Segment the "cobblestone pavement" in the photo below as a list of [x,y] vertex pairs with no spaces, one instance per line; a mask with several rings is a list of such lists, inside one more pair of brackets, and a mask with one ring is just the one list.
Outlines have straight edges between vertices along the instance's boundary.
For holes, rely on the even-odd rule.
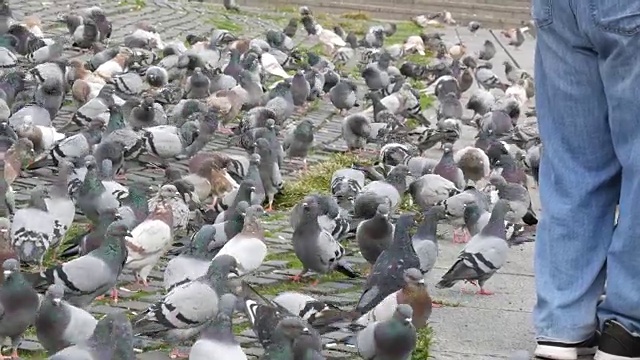
[[[451,228],[441,225],[439,234],[443,240],[437,267],[428,278],[433,297],[445,304],[442,308],[435,309],[431,318],[434,331],[431,356],[437,359],[472,359],[477,360],[503,358],[516,349],[530,349],[531,335],[529,313],[534,297],[533,288],[532,245],[528,244],[513,249],[508,263],[488,284],[497,294],[491,297],[481,297],[462,294],[458,289],[436,290],[432,285],[453,261],[459,250],[459,246],[451,243]],[[136,7],[137,2],[132,0],[124,4],[113,1],[101,3],[65,0],[53,2],[22,0],[11,4],[17,18],[28,15],[36,15],[41,18],[47,34],[56,34],[67,30],[52,23],[57,13],[96,4],[101,6],[114,23],[113,40],[117,42],[130,31],[133,23],[147,19],[156,25],[164,40],[181,39],[190,32],[202,33],[207,31],[215,24],[235,24],[239,33],[250,36],[259,34],[270,28],[283,26],[276,16],[262,13],[258,16],[232,15],[221,12],[219,7],[170,2],[166,0],[147,1],[146,6]],[[268,296],[295,287],[286,282],[286,276],[297,272],[290,242],[291,230],[285,213],[276,211],[266,221],[269,260],[248,280]],[[303,116],[317,125],[316,148],[309,159],[310,163],[322,161],[331,155],[327,149],[346,150],[340,136],[340,118],[334,114],[333,107],[323,101]],[[329,300],[348,308],[359,299],[362,279],[351,280],[338,275],[324,278],[318,286],[295,285],[296,290],[312,294],[323,300]],[[116,305],[97,302],[90,308],[93,313],[102,314],[121,308],[134,312],[143,310],[162,295],[161,285],[163,265],[151,273],[151,288],[144,292],[122,294],[122,301]],[[263,352],[245,320],[239,317],[234,329],[247,354],[254,358]],[[37,184],[50,181],[51,175],[45,171],[31,177],[18,179],[15,183],[18,201],[26,200],[26,190]],[[138,344],[142,351],[138,359],[168,359],[165,345],[149,340],[143,340]],[[128,181],[158,184],[161,174],[134,167],[128,169]],[[246,154],[243,149],[228,146],[228,137],[214,137],[205,151],[222,150],[231,154]],[[44,358],[34,334],[30,334],[22,344],[24,358]],[[515,55],[525,70],[532,70],[532,42],[527,42]],[[327,350],[326,355],[333,359],[353,359],[359,356],[346,346]],[[472,51],[476,51],[490,34],[486,33],[473,38],[464,30],[461,35]],[[58,125],[65,124],[75,109],[66,106],[55,120]],[[467,145],[473,142],[473,132],[470,128],[465,130],[459,145]],[[290,179],[298,166],[288,163],[284,168],[285,180]],[[451,42],[456,41],[453,29],[440,29]],[[326,336],[327,340],[343,337],[347,334],[334,333]],[[499,53],[493,64],[501,64],[506,55]],[[360,256],[352,256],[350,260],[356,263],[364,263]],[[123,274],[122,281],[127,282],[133,279],[131,274]],[[439,151],[433,151],[433,156],[439,158]],[[178,166],[186,169],[184,161]]]

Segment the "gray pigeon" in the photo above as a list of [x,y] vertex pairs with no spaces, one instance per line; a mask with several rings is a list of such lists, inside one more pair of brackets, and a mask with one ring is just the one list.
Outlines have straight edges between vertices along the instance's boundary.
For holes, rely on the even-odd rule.
[[[105,237],[100,247],[83,256],[49,268],[41,273],[24,274],[37,290],[52,284],[61,284],[64,288],[64,297],[70,304],[84,309],[96,298],[111,289],[113,298],[117,301],[117,293],[114,288],[127,256],[127,251],[124,238],[132,235],[123,223],[115,222],[108,227]],[[87,276],[87,268],[91,272],[91,276]]]
[[342,121],[342,136],[346,144],[349,151],[360,150],[364,148],[371,134],[371,120],[366,116],[361,113],[357,113],[346,116]]
[[128,192],[125,192],[112,181],[101,181],[99,175],[97,165],[93,156],[87,156],[85,163],[87,167],[87,172],[83,182],[78,191],[76,199],[76,204],[86,217],[93,222],[97,222],[100,213],[108,209],[118,209],[122,204],[122,200],[128,196]]
[[392,318],[385,321],[371,323],[357,334],[357,346],[360,356],[366,360],[409,360],[417,342],[417,337],[416,330],[412,323],[413,310],[409,304],[399,304]]
[[200,338],[193,344],[189,353],[189,359],[194,360],[209,360],[213,354],[224,354],[225,359],[232,360],[246,360],[247,356],[243,351],[235,337],[232,331],[232,318],[236,305],[237,298],[232,294],[225,294],[220,298],[219,305],[219,311],[215,318],[207,327],[202,330]]
[[221,223],[229,220],[233,218],[234,214],[238,213],[240,203],[244,202],[248,204],[254,203],[253,198],[253,193],[255,190],[254,182],[248,179],[241,182],[237,191],[236,192],[233,200],[228,208],[216,216],[214,224]]
[[192,99],[204,99],[209,96],[210,80],[207,76],[203,74],[202,69],[196,66],[192,75],[187,79],[186,92],[187,98]]
[[488,224],[491,214],[492,213],[475,203],[469,203],[464,206],[464,211],[463,218],[466,228],[469,232],[470,236],[473,236],[477,234]]
[[[320,194],[314,194],[307,196],[314,198],[317,202],[319,206],[319,211],[318,222],[321,228],[327,231],[336,239],[340,239],[342,235],[346,234],[349,230],[349,220],[343,217],[337,202],[331,196]],[[296,204],[290,213],[289,223],[294,230],[299,225],[304,213],[304,207],[302,204],[307,200],[306,198],[300,203]]]
[[395,227],[393,243],[385,250],[380,255],[373,266],[362,294],[357,304],[355,310],[363,314],[371,310],[390,294],[400,289],[404,286],[404,270],[411,268],[420,268],[420,261],[412,245],[410,230],[414,225],[415,222],[413,216],[409,214],[400,215]]
[[113,85],[115,89],[118,94],[123,94],[126,96],[133,96],[140,95],[145,88],[144,80],[140,75],[134,72],[128,72],[126,73],[113,75],[109,81],[109,83]]
[[454,183],[458,189],[463,189],[466,183],[463,172],[458,166],[454,160],[453,145],[449,143],[444,144],[443,154],[439,162],[433,170],[433,173],[439,175],[448,180]]
[[133,347],[133,340],[132,327],[127,317],[125,312],[115,312],[107,315],[97,323],[92,335],[87,341],[81,344],[68,347],[60,351],[48,358],[48,360],[95,360],[110,359],[135,360],[135,355]]
[[[55,221],[54,217],[48,212],[45,200],[46,189],[42,186],[37,186],[32,190],[28,206],[18,210],[15,213],[11,227],[11,242],[21,261],[42,266],[45,253],[50,248],[53,241]],[[32,221],[37,218],[39,221]]]
[[489,40],[485,40],[483,47],[479,52],[478,55],[478,59],[482,60],[487,61],[491,60],[495,55],[496,53],[496,49],[494,43]]
[[307,197],[302,204],[303,209],[303,213],[300,221],[294,229],[292,240],[295,254],[300,260],[303,266],[302,271],[297,275],[293,277],[293,281],[299,281],[304,274],[311,270],[319,274],[325,274],[332,270],[336,270],[352,278],[358,277],[358,275],[346,261],[342,259],[345,253],[345,249],[337,242],[329,232],[321,228],[318,222],[318,217],[320,214],[320,210],[318,202],[314,197]]
[[479,287],[479,295],[491,295],[492,293],[484,289],[485,282],[499,269],[505,264],[509,247],[506,240],[505,223],[504,225],[505,216],[510,209],[510,204],[505,200],[499,200],[493,208],[489,222],[478,234],[474,235],[461,252],[457,260],[436,285],[437,288],[449,288],[459,281],[468,281],[473,283]]
[[501,175],[493,174],[490,178],[491,184],[497,188],[499,200],[500,198],[509,202],[509,210],[505,216],[505,220],[515,224],[520,223],[529,210],[531,203],[531,198],[527,188],[519,184],[513,183],[508,183]]
[[341,79],[334,87],[329,90],[329,97],[332,104],[339,110],[341,115],[345,110],[347,111],[354,107],[358,107],[359,105],[357,102],[357,87],[351,80],[347,79]]
[[69,195],[67,187],[68,179],[73,170],[71,163],[65,161],[60,166],[58,175],[48,192],[49,195],[44,200],[48,212],[54,222],[52,238],[49,245],[52,247],[58,246],[62,241],[66,233],[72,225],[75,215],[75,204]]
[[354,203],[356,195],[361,191],[365,183],[365,174],[361,171],[349,168],[343,168],[335,171],[332,176],[331,183],[331,194],[335,197],[338,204],[341,208],[349,212],[353,210]]
[[476,70],[475,75],[478,82],[485,90],[496,89],[501,89],[505,90],[508,86],[501,81],[496,74],[492,71],[490,67],[487,67],[487,63],[479,66]]
[[437,118],[438,120],[451,118],[461,120],[462,118],[464,109],[460,101],[455,93],[447,93],[440,99],[439,106],[437,110]]
[[307,155],[313,144],[314,138],[314,123],[307,119],[304,119],[289,131],[285,136],[282,146],[283,149],[289,158],[301,158],[303,162],[304,170],[307,170]]
[[266,360],[295,359],[294,352],[296,341],[310,332],[305,323],[301,319],[294,317],[286,317],[279,321],[275,329],[271,330],[273,333],[272,337],[273,341],[266,347],[264,355],[261,359]]
[[438,253],[437,226],[439,221],[446,218],[445,210],[443,206],[433,206],[424,214],[424,218],[422,222],[418,227],[416,232],[412,238],[412,245],[420,261],[420,270],[423,274],[431,271],[435,264],[437,259]]
[[277,156],[268,141],[263,138],[261,138],[256,141],[256,151],[260,156],[261,160],[259,166],[259,171],[263,186],[267,197],[268,203],[267,211],[272,211],[275,194],[283,187],[282,175],[279,168]]
[[60,284],[54,284],[49,286],[40,306],[37,317],[34,324],[38,340],[49,354],[53,354],[67,347],[84,343],[91,337],[98,321],[91,314],[84,310],[71,305],[63,300],[64,294],[64,287]]
[[34,100],[37,105],[45,109],[49,112],[51,119],[55,118],[64,101],[65,91],[64,83],[60,79],[54,78],[47,78],[43,83],[38,84],[34,95]]
[[20,271],[19,262],[15,259],[7,259],[2,265],[4,276],[4,281],[0,287],[0,309],[2,309],[2,315],[0,318],[0,339],[4,342],[8,336],[10,338],[12,351],[11,358],[15,360],[19,358],[17,351],[23,335],[27,328],[34,323],[39,306],[39,298],[37,293],[24,278]]
[[96,97],[90,100],[79,108],[74,114],[71,120],[77,125],[81,127],[85,126],[94,120],[99,119],[106,123],[109,116],[109,106],[113,104],[114,102],[113,96],[116,88],[110,84],[105,84]]
[[487,90],[481,89],[476,89],[471,95],[467,103],[466,108],[474,112],[472,118],[475,118],[476,114],[483,116],[490,111],[492,106],[495,102],[495,98],[493,94]]
[[[157,302],[133,319],[134,335],[148,335],[162,338],[172,344],[188,339],[196,335],[215,317],[218,312],[219,297],[224,293],[228,292],[227,287],[227,279],[230,273],[237,273],[237,264],[234,257],[224,255],[225,261],[211,262],[206,274],[195,280],[176,287]],[[181,355],[175,347],[171,356],[177,356]]]
[[380,204],[377,209],[376,214],[371,218],[361,222],[357,227],[355,236],[361,253],[364,259],[372,265],[374,264],[381,253],[391,245],[393,238],[394,227],[389,220],[389,207],[385,204]]
[[291,93],[293,97],[293,104],[296,106],[301,106],[305,105],[308,96],[309,96],[311,89],[309,82],[306,79],[302,71],[298,71],[293,77],[291,81]]
[[[390,77],[386,70],[381,68],[380,63],[371,63],[363,70],[361,74],[364,79],[366,84],[369,89],[373,91],[377,90],[381,90],[389,86],[390,82]],[[387,65],[390,59],[389,55],[385,52],[381,57],[379,61],[382,61],[384,56]]]
[[374,216],[378,205],[383,204],[387,204],[391,212],[397,208],[407,187],[407,177],[410,173],[406,165],[397,165],[391,172],[385,180],[373,181],[365,186],[355,200],[354,211],[354,217],[367,219]]

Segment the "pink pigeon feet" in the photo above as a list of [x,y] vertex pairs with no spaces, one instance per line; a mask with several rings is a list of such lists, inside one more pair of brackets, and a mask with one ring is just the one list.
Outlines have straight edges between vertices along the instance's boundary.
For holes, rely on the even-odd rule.
[[480,295],[486,295],[484,296],[494,295],[494,293],[489,291],[482,288],[479,289],[481,290],[478,290],[477,294]]
[[466,229],[467,228],[462,228],[464,229],[454,229],[453,234],[453,238],[452,242],[457,244],[461,244],[466,243],[470,240],[470,235]]
[[172,359],[183,358],[188,358],[189,355],[181,352],[176,348],[175,348],[170,352],[169,357]]
[[232,135],[233,133],[233,131],[229,128],[223,125],[219,125],[218,128],[218,132],[225,135]]

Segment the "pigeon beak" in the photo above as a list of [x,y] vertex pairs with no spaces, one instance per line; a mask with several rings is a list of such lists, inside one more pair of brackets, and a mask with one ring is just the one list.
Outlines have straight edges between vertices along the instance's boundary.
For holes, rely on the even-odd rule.
[[9,270],[4,270],[3,273],[5,278],[13,273],[13,271]]
[[412,320],[412,318],[410,317],[406,318],[405,317],[406,322],[410,323]]
[[61,299],[57,298],[52,300],[55,306],[56,305],[60,305],[61,301]]
[[425,284],[425,280],[423,279],[421,279],[417,282],[420,284]]
[[125,235],[128,237],[133,237],[132,233],[130,232],[132,231],[127,231]]
[[303,335],[304,334],[308,334],[309,333],[309,329],[306,327],[305,326],[302,330]]

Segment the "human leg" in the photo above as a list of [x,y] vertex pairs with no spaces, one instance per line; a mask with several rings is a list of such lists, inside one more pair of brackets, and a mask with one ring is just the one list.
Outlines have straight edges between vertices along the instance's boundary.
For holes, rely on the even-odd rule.
[[535,355],[555,359],[574,359],[582,353],[594,352],[594,342],[589,343],[597,328],[596,305],[604,285],[604,266],[607,252],[613,233],[615,208],[619,195],[620,167],[613,148],[607,114],[607,100],[599,73],[598,56],[583,31],[574,7],[581,2],[569,1],[534,0],[532,6],[538,29],[535,72],[536,88],[536,106],[541,137],[545,147],[542,157],[540,172],[540,194],[542,209],[536,240],[535,261],[537,301],[534,311],[534,319],[539,346]]
[[614,148],[622,168],[621,191],[619,202],[619,216],[608,252],[606,262],[607,286],[605,299],[598,307],[598,317],[604,328],[598,359],[640,359],[640,337],[631,334],[640,334],[640,284],[637,279],[640,274],[640,221],[640,159],[638,155],[640,150],[640,86],[640,70],[637,61],[640,50],[640,3],[636,0],[590,0],[591,28],[591,37],[599,55],[600,63],[600,70],[608,103],[609,120]]

